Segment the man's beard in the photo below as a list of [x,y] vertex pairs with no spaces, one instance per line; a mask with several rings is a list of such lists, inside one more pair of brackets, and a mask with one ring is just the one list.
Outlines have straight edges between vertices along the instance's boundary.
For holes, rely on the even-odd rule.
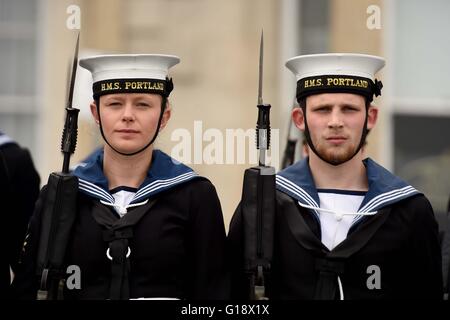
[[358,146],[359,145],[351,143],[345,142],[345,146],[335,147],[326,146],[325,143],[321,143],[315,146],[317,152],[320,157],[324,160],[333,165],[339,165],[348,161],[352,159]]

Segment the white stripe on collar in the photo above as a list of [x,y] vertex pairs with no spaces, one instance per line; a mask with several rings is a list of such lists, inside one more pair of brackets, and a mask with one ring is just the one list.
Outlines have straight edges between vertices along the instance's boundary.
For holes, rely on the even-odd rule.
[[[155,191],[168,186],[177,184],[184,181],[188,180],[194,177],[198,176],[198,174],[194,172],[189,172],[170,179],[162,180],[157,180],[153,182],[141,190],[136,193],[132,201],[133,202],[139,199],[141,199],[147,196]],[[147,189],[151,184],[152,186],[153,187]],[[145,192],[140,192],[145,189],[146,189]]]
[[418,191],[411,186],[407,186],[402,188],[393,190],[379,195],[370,200],[364,207],[359,210],[359,212],[365,212],[373,209],[381,204],[404,195],[408,194],[412,192],[416,192]]
[[[294,183],[282,176],[278,175],[276,175],[276,181],[282,183],[284,183],[287,189],[292,191],[292,189],[298,190],[303,196],[300,196],[303,198],[309,203],[316,206],[317,207],[319,207],[316,201],[303,189]],[[291,187],[288,187],[286,186],[290,186]]]
[[[374,208],[381,208],[382,205],[386,203],[396,199],[400,199],[407,195],[419,192],[416,189],[411,186],[408,186],[403,188],[391,191],[391,192],[384,193],[378,196],[370,201],[362,208],[357,212],[359,212],[364,213],[362,212],[367,212],[370,210],[374,210]],[[359,215],[354,218],[352,225],[359,221],[359,220],[363,218],[363,215]],[[377,198],[379,199],[371,205],[369,206],[368,206],[371,201]]]
[[[171,186],[190,179],[199,175],[193,171],[168,179],[156,180],[142,189],[137,192],[130,203],[143,198],[147,196],[155,191],[165,187]],[[79,178],[79,189],[80,189],[94,196],[99,197],[109,204],[115,204],[114,197],[101,188],[92,183],[85,180]]]
[[155,185],[157,185],[161,183],[169,183],[173,181],[175,182],[179,180],[184,180],[184,176],[189,176],[189,177],[197,175],[195,172],[191,171],[177,176],[172,178],[166,179],[156,180],[146,186],[140,190],[138,190],[135,196],[135,199],[140,197],[143,194],[147,194],[149,189],[153,189]]
[[[317,203],[310,197],[308,197],[312,199],[310,200],[303,195],[304,194],[309,195],[302,189],[288,180],[283,177],[277,175],[276,178],[276,184],[278,184],[281,188],[285,189],[294,194],[305,201],[306,202],[311,205],[311,209],[314,208],[320,209]],[[319,222],[320,224],[319,212],[315,210],[313,212],[316,218]],[[283,179],[278,179],[279,177]],[[299,203],[300,205],[300,201],[298,201]]]
[[101,188],[92,183],[87,181],[80,178],[78,178],[79,182],[79,189],[83,190],[90,194],[100,197],[110,203],[114,203],[114,199],[111,195]]

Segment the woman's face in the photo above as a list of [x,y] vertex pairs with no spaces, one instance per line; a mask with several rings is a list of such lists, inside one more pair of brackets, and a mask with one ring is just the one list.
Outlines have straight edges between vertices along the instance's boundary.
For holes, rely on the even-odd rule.
[[[133,153],[145,147],[152,139],[156,132],[161,110],[162,97],[158,94],[136,93],[122,93],[120,94],[111,94],[101,96],[99,102],[99,115],[97,112],[97,108],[95,104],[91,104],[91,110],[97,122],[100,120],[105,138],[114,149],[124,153]],[[161,123],[160,129],[164,128],[170,116],[170,109],[166,107]]]

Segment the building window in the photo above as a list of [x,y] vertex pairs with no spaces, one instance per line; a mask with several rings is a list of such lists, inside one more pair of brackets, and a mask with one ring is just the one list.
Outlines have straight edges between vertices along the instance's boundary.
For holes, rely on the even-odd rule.
[[430,116],[406,114],[397,114],[394,118],[395,127],[394,132],[395,158],[394,165],[396,173],[422,192],[426,194],[440,218],[445,213],[450,192],[450,116]]
[[392,25],[391,54],[387,61],[392,69],[390,106],[392,123],[393,143],[392,153],[394,172],[425,194],[431,202],[438,219],[442,221],[450,194],[450,92],[448,88],[450,81],[450,43],[448,39],[450,2],[443,0],[428,2],[417,0],[399,0],[392,4]]
[[0,68],[1,72],[0,79],[0,129],[23,145],[33,150],[35,145],[35,137],[37,113],[36,92],[36,69],[37,45],[36,41],[37,19],[37,6],[40,1],[32,0],[0,0]]

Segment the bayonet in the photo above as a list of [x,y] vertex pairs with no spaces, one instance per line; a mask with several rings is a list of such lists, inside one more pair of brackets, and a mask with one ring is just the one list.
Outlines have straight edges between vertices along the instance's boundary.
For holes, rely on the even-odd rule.
[[73,108],[72,104],[73,102],[73,94],[75,85],[77,65],[78,65],[79,37],[79,33],[78,33],[72,65],[70,81],[68,87],[69,87],[67,99],[66,109],[67,113],[62,137],[61,146],[61,150],[63,154],[64,158],[62,170],[63,173],[69,173],[70,155],[75,151],[77,139],[77,125],[79,109]]
[[263,103],[262,95],[263,79],[263,52],[264,48],[263,37],[263,32],[262,30],[260,42],[259,63],[259,77],[258,96],[258,105],[262,105]]
[[72,63],[72,66],[70,76],[69,87],[67,99],[67,107],[71,108],[72,107],[73,97],[74,88],[75,86],[76,74],[78,63],[79,42],[79,34],[78,32],[77,38],[74,55]]
[[257,149],[260,151],[259,156],[259,166],[266,166],[265,160],[266,152],[270,146],[270,122],[269,115],[271,105],[263,103],[262,95],[263,79],[263,48],[264,50],[263,41],[263,30],[261,34],[260,47],[259,70],[258,102],[258,110],[257,135]]

